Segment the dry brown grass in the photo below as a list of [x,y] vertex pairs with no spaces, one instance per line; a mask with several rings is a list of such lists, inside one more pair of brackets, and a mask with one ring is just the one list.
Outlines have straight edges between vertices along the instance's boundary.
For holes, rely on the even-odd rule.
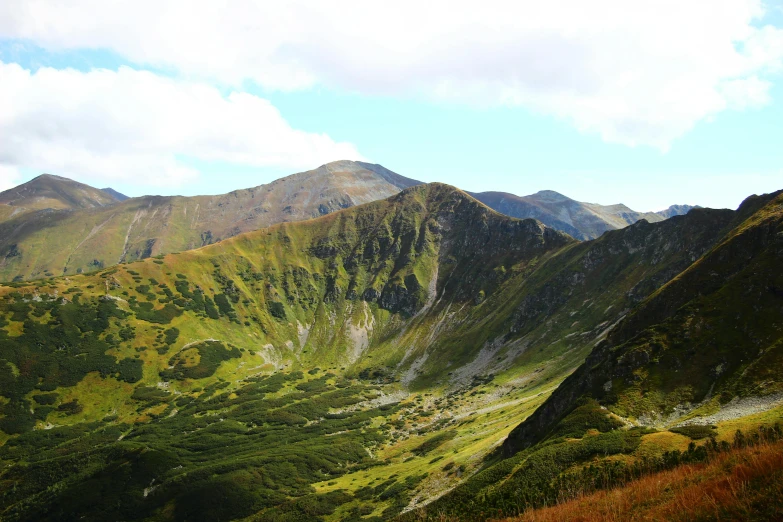
[[709,463],[685,465],[639,479],[621,488],[597,492],[556,506],[528,511],[522,516],[505,520],[509,522],[601,521],[738,520],[783,520],[783,440],[715,455]]

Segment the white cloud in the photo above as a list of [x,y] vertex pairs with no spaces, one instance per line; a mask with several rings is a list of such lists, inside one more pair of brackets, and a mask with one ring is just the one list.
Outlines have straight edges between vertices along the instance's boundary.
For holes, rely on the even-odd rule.
[[20,176],[18,171],[14,166],[4,165],[0,163],[0,192],[4,191],[15,186],[19,183]]
[[197,177],[199,172],[185,165],[189,159],[226,162],[250,166],[279,166],[304,169],[337,159],[362,158],[352,144],[336,142],[326,135],[303,132],[292,128],[268,100],[237,91],[223,97],[217,89],[201,83],[171,79],[121,66],[118,71],[94,70],[86,73],[68,69],[41,68],[34,73],[17,65],[0,63],[0,165],[24,167],[83,179],[133,181],[146,185],[179,186]]
[[584,132],[597,134],[607,141],[635,145],[650,145],[664,149],[698,122],[726,110],[758,106],[768,102],[770,84],[763,76],[780,69],[783,56],[783,29],[758,25],[764,14],[763,0],[563,0],[471,1],[447,0],[376,2],[361,0],[263,2],[239,0],[224,3],[205,0],[109,2],[99,0],[11,1],[0,6],[0,35],[31,40],[49,49],[109,48],[138,64],[150,64],[235,86],[248,79],[270,89],[301,89],[320,84],[362,93],[415,96],[473,104],[522,106],[567,120]]

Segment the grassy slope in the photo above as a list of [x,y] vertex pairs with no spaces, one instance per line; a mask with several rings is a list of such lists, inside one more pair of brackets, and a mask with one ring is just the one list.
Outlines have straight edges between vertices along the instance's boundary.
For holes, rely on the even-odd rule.
[[585,364],[532,419],[518,429],[505,446],[512,452],[533,442],[584,393],[602,399],[609,408],[621,415],[648,419],[675,413],[675,407],[685,408],[714,398],[724,404],[734,397],[768,395],[781,389],[776,375],[781,359],[782,303],[779,288],[783,287],[780,277],[781,235],[783,220],[783,195],[777,194],[768,199],[767,204],[738,224],[707,254],[650,296],[612,332],[607,340],[592,353]]
[[[54,210],[16,216],[0,225],[0,279],[8,281],[15,279],[23,280],[92,271],[124,261],[131,261],[160,254],[195,248],[279,222],[304,220],[344,208],[391,196],[399,191],[399,187],[413,182],[389,172],[380,175],[353,162],[335,162],[311,171],[292,175],[261,186],[216,196],[174,197],[147,196],[128,200],[108,207],[89,208],[96,205],[67,206],[51,203],[51,198],[39,200],[30,209],[49,208]],[[53,188],[61,192],[73,184],[89,189],[107,200],[112,199],[101,191],[64,179]]]
[[[727,234],[707,254],[639,303],[598,346],[579,370],[565,380],[532,416],[512,431],[502,450],[511,458],[491,460],[490,465],[428,508],[429,516],[446,513],[477,520],[496,509],[508,513],[556,500],[568,484],[564,477],[601,454],[604,465],[615,463],[632,464],[637,458],[660,458],[664,449],[681,449],[688,437],[659,430],[696,420],[695,415],[713,413],[733,398],[771,396],[780,389],[779,357],[781,302],[775,289],[783,285],[779,278],[782,202],[780,194],[767,197],[763,202],[753,201],[735,215],[726,215]],[[746,427],[752,417],[719,422],[716,434],[723,438],[728,428]],[[761,423],[781,420],[779,407],[757,415]],[[604,406],[584,404],[585,395],[601,399]],[[657,427],[626,429],[638,423]],[[699,405],[708,392],[714,398]],[[698,212],[690,215],[703,218],[708,215]]]
[[[688,265],[718,239],[734,213],[702,211],[654,225],[641,223],[590,243],[577,244],[533,221],[517,221],[500,216],[455,189],[438,184],[406,190],[398,196],[301,223],[285,223],[197,250],[126,264],[101,272],[3,288],[5,331],[10,339],[28,330],[22,319],[55,326],[62,296],[81,303],[87,315],[107,292],[128,316],[112,318],[98,336],[115,360],[141,360],[141,378],[129,383],[103,362],[71,384],[55,386],[53,410],[47,413],[33,397],[44,391],[38,383],[22,395],[6,398],[5,416],[26,417],[7,404],[34,410],[33,423],[75,426],[97,421],[99,430],[155,425],[174,411],[168,401],[157,403],[138,397],[148,388],[163,388],[174,396],[200,400],[205,390],[219,385],[225,398],[210,416],[240,408],[234,401],[256,376],[317,367],[377,388],[385,402],[404,401],[397,411],[372,415],[369,427],[385,429],[382,439],[366,446],[383,466],[341,470],[324,477],[308,476],[318,494],[327,495],[341,489],[355,495],[342,499],[331,518],[349,517],[371,505],[375,513],[395,514],[409,502],[425,501],[462,481],[482,465],[481,458],[507,436],[515,422],[531,413],[627,310]],[[211,359],[205,343],[187,344],[216,338],[234,354],[217,362],[213,374],[200,378],[162,378],[170,368],[195,372]],[[7,361],[5,377],[13,384],[23,375],[37,376],[36,361],[48,360],[46,349]],[[143,320],[145,301],[161,313],[172,306],[180,312],[163,325]],[[397,493],[385,493],[390,485],[366,495],[365,486],[379,487],[396,473]],[[221,294],[230,308],[210,311],[206,298],[217,304]],[[118,342],[118,337],[125,326],[135,326],[134,338]],[[169,347],[163,333],[171,327],[180,331]],[[419,449],[424,442],[439,436],[446,437],[431,449]],[[173,489],[164,504],[176,509],[178,493]],[[368,428],[363,419],[350,432],[358,435]],[[299,498],[312,493],[288,491],[286,498]],[[76,399],[80,408],[58,409]],[[196,303],[197,287],[203,291],[200,308]],[[38,294],[41,305],[26,302]],[[11,463],[29,457],[4,457]],[[56,363],[68,370],[67,358]]]
[[507,522],[585,521],[634,520],[771,520],[783,517],[783,506],[780,501],[783,491],[783,443],[778,442],[754,447],[739,449],[719,455],[706,464],[689,464],[639,479],[621,488],[592,494],[552,507],[526,512],[523,516],[507,519]]
[[[129,383],[116,376],[113,369],[89,372],[78,383],[54,386],[54,410],[46,413],[33,397],[41,396],[40,385],[11,399],[34,411],[37,424],[82,426],[90,421],[113,426],[153,422],[172,413],[167,403],[150,404],[134,397],[140,389],[155,388],[169,366],[198,367],[199,358],[187,344],[214,337],[241,354],[220,363],[213,375],[200,379],[171,380],[166,389],[169,393],[197,399],[205,388],[225,383],[227,392],[240,391],[248,384],[242,379],[280,369],[320,367],[359,376],[369,367],[363,382],[393,380],[367,353],[350,368],[356,345],[346,331],[370,316],[374,324],[372,350],[383,353],[388,335],[399,336],[401,326],[427,302],[429,281],[443,243],[468,257],[437,271],[442,274],[473,278],[478,286],[488,279],[481,268],[492,274],[498,250],[511,244],[519,261],[569,242],[568,238],[531,222],[516,222],[496,214],[450,187],[436,185],[409,190],[401,196],[300,224],[283,224],[199,250],[124,265],[92,275],[82,275],[5,288],[6,331],[11,339],[30,328],[22,320],[55,327],[65,320],[52,314],[80,303],[75,315],[90,315],[107,291],[120,310],[138,317],[111,318],[98,339],[116,338],[126,325],[135,327],[134,337],[126,342],[109,343],[107,352],[118,361],[141,360],[141,380]],[[413,477],[423,468],[437,469],[430,461],[439,451],[459,445],[465,452],[454,456],[474,466],[474,454],[503,439],[514,417],[527,414],[542,398],[539,387],[530,387],[531,399],[508,402],[471,394],[471,390],[449,397],[451,412],[435,431],[465,421],[454,440],[428,457],[401,463],[400,471]],[[412,448],[430,438],[427,426],[441,420],[430,397],[425,410],[411,398],[410,412],[394,427],[392,444],[381,453],[385,461],[404,460]],[[150,302],[160,311],[171,305],[184,310],[192,305],[179,290],[194,295],[198,286],[217,304],[219,294],[236,297],[228,301],[233,310],[213,320],[206,309],[189,309],[162,325],[141,319],[139,303]],[[35,366],[48,350],[19,353],[7,343],[4,348],[15,354],[5,377],[16,388],[20,377],[52,374],[51,366]],[[479,405],[494,413],[479,420],[458,418]],[[180,331],[172,347],[165,344],[162,333],[172,327]],[[469,300],[480,288],[461,284],[462,299]],[[71,364],[67,358],[55,362],[67,375]],[[58,409],[77,398],[79,411]],[[384,392],[396,393],[400,386],[389,381]],[[392,502],[399,511],[399,500],[384,498],[378,509]],[[5,413],[20,420],[24,416],[15,409]],[[278,317],[272,314],[272,303],[280,303]],[[70,305],[60,305],[62,297],[75,302]],[[78,351],[78,331],[72,349]],[[369,291],[366,301],[355,299]]]

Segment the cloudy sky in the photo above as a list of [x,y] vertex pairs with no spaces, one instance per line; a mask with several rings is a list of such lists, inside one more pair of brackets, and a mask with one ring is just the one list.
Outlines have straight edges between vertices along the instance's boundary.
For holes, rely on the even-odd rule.
[[745,196],[783,188],[783,0],[607,0],[493,1],[250,1],[150,0],[108,2],[96,0],[6,0],[0,4],[0,188],[6,188],[48,171],[97,186],[111,186],[129,195],[219,193],[263,183],[337,159],[364,159],[424,181],[442,181],[470,190],[501,190],[522,195],[545,189],[556,190],[580,200],[607,204],[621,201],[638,210],[657,210],[675,202],[734,208]]

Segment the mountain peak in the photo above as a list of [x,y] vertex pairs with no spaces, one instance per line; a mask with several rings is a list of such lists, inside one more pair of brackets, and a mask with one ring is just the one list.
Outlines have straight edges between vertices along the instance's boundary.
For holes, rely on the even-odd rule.
[[336,160],[320,166],[316,171],[324,169],[327,173],[340,173],[344,172],[351,173],[369,172],[401,190],[413,186],[421,184],[422,182],[400,175],[380,165],[361,161],[347,160]]
[[77,183],[75,181],[69,178],[53,174],[47,173],[43,173],[31,180],[29,183],[31,183],[37,180],[53,180],[71,182]]
[[361,167],[357,161],[351,160],[336,160],[322,165],[320,168],[325,168],[330,171],[335,170],[357,170]]
[[562,194],[552,190],[541,190],[531,196],[548,202],[557,202],[574,201]]
[[[223,194],[186,197],[148,197],[123,200],[124,196],[111,189],[100,190],[74,181],[46,175],[0,195],[0,222],[19,218],[23,212],[31,212],[24,227],[7,222],[7,228],[0,230],[0,252],[13,246],[22,253],[0,267],[0,276],[28,278],[53,270],[70,272],[91,270],[97,260],[105,264],[130,261],[169,252],[193,249],[278,223],[308,220],[343,209],[387,198],[421,182],[403,177],[379,165],[345,160],[323,164],[315,169],[290,175],[265,184]],[[75,251],[66,252],[49,248],[55,240],[79,246]],[[45,209],[69,210],[68,216],[58,215],[54,227],[48,213],[32,211]],[[112,224],[90,233],[100,223]]]
[[553,190],[542,190],[533,194],[521,197],[513,194],[501,192],[492,192],[470,193],[477,199],[497,211],[513,217],[522,218],[534,218],[549,226],[565,232],[577,239],[588,240],[600,237],[604,232],[623,228],[643,218],[651,223],[661,221],[673,216],[687,213],[692,207],[688,205],[675,205],[662,212],[637,212],[623,204],[605,205],[577,201]]
[[677,204],[670,206],[666,209],[657,212],[655,213],[667,219],[674,216],[682,215],[686,214],[691,210],[695,208],[702,208],[697,205]]
[[83,208],[92,208],[112,205],[119,200],[101,190],[68,178],[48,173],[44,173],[27,182],[0,193],[0,205],[15,208],[9,212],[4,210],[0,214],[1,218],[16,216],[32,211],[49,209],[60,210],[71,210]]
[[118,201],[124,201],[128,199],[129,199],[129,197],[117,191],[110,187],[106,187],[101,189],[100,190],[109,195]]

